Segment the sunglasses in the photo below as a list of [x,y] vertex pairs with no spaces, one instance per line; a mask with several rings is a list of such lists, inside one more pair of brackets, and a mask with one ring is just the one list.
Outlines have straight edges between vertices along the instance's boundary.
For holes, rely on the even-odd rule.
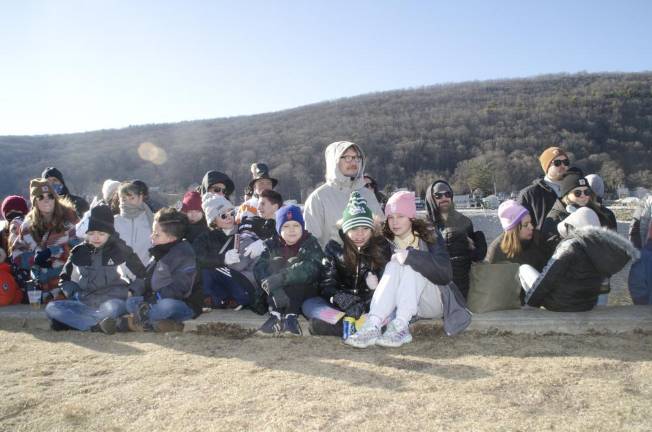
[[210,192],[217,193],[222,193],[226,194],[226,188],[216,187],[211,187],[207,190]]
[[562,164],[567,167],[570,165],[570,160],[568,159],[564,159],[562,160],[559,159],[555,160],[551,163],[556,167],[560,167]]
[[575,197],[580,198],[583,194],[588,197],[591,197],[593,193],[590,189],[582,190],[578,190],[580,189],[576,190],[572,190],[574,191],[572,192]]
[[53,195],[49,193],[45,193],[45,194],[38,196],[37,195],[37,200],[41,201],[45,199],[52,200],[54,200],[54,196]]
[[223,220],[225,220],[229,217],[234,217],[235,215],[235,211],[233,210],[231,211],[230,211],[220,214],[220,218]]
[[434,198],[437,199],[441,199],[444,197],[448,198],[452,198],[453,195],[452,192],[446,191],[448,192],[437,192],[433,194]]

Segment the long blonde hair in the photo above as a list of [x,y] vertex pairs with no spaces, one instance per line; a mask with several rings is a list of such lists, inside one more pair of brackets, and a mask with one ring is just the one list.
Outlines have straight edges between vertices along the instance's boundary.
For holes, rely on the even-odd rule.
[[500,244],[500,248],[505,254],[507,258],[512,259],[517,256],[520,255],[523,249],[519,235],[521,228],[520,224],[514,228],[504,232],[502,240]]
[[44,216],[38,208],[37,197],[33,195],[32,200],[32,207],[26,217],[31,223],[30,229],[32,236],[37,243],[41,242],[44,235],[49,231],[58,232],[62,232],[66,230],[66,223],[76,223],[77,219],[74,204],[66,197],[55,197],[55,203],[51,221],[47,222]]

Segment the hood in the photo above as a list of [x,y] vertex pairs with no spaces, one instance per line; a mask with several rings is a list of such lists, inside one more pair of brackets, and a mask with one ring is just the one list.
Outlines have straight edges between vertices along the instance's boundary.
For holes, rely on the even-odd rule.
[[234,191],[235,187],[233,182],[228,175],[218,171],[207,171],[203,178],[201,186],[200,191],[202,195],[205,194],[210,186],[217,183],[223,183],[227,189],[227,193],[225,194],[228,198]]
[[[326,168],[326,182],[330,184],[337,183],[345,185],[351,185],[354,189],[358,189],[364,186],[363,174],[365,169],[366,158],[361,148],[357,145],[348,141],[339,141],[330,144],[325,150]],[[357,173],[355,178],[352,179],[343,175],[338,168],[338,163],[340,158],[350,146],[354,146],[360,154],[362,159]]]
[[[442,183],[448,186],[448,187],[452,192],[452,188],[449,183],[441,179],[434,182],[427,188],[426,193],[425,199],[426,203],[426,208],[428,215],[428,217],[433,223],[438,224],[443,223],[441,216],[435,202],[433,195],[433,191],[436,185]],[[453,201],[451,204],[451,210],[455,209]]]
[[604,276],[609,276],[614,274],[621,270],[627,263],[630,259],[637,260],[640,256],[639,252],[630,241],[613,231],[603,227],[586,226],[573,231],[570,238],[576,239],[579,243],[583,245],[585,252],[596,268],[600,270]]

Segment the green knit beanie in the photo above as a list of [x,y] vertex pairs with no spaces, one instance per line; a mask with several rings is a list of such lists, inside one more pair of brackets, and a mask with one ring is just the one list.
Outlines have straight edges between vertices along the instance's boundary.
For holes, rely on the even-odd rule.
[[364,227],[374,228],[372,213],[368,207],[365,199],[356,191],[351,193],[349,201],[343,213],[342,222],[342,229],[344,233],[354,228],[363,226]]

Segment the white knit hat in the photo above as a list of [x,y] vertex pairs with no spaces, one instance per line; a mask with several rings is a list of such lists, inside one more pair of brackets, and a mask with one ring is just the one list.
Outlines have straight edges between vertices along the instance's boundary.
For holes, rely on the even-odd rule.
[[210,192],[203,195],[202,200],[202,208],[206,217],[207,223],[210,225],[214,220],[216,218],[227,211],[233,209],[234,205],[227,199],[223,196]]
[[103,183],[102,190],[102,194],[104,201],[108,203],[112,197],[118,189],[120,185],[120,182],[114,180],[108,179]]
[[600,222],[596,213],[588,207],[581,207],[575,211],[569,216],[558,224],[557,229],[562,238],[566,238],[570,233],[567,226],[570,226],[574,229],[578,229],[583,227],[590,226],[600,227]]

